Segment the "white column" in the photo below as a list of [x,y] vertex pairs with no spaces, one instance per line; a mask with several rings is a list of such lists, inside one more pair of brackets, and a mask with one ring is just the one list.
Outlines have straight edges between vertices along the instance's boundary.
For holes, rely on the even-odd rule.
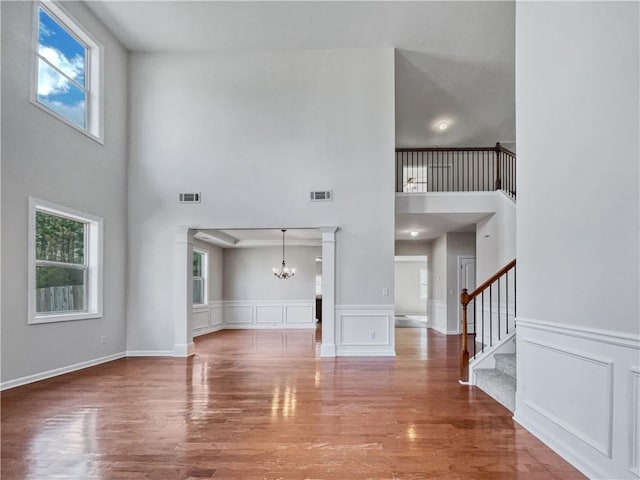
[[338,227],[319,227],[322,234],[322,341],[320,353],[321,357],[336,357],[335,332],[335,233]]
[[186,357],[194,354],[195,350],[193,341],[192,322],[192,274],[193,234],[188,227],[178,227],[176,234],[174,269],[174,325],[175,329],[174,338],[174,357]]

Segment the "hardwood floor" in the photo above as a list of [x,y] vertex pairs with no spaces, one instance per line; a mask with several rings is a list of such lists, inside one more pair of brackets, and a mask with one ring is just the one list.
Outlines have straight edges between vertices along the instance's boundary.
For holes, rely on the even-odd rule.
[[397,358],[354,358],[318,359],[317,335],[308,331],[227,330],[196,339],[196,355],[188,359],[158,358],[127,358],[2,393],[2,479],[232,479],[236,480],[315,479],[357,480],[362,479],[576,479],[584,477],[511,419],[511,413],[477,389],[457,384],[459,337],[445,336],[426,329],[396,329]]

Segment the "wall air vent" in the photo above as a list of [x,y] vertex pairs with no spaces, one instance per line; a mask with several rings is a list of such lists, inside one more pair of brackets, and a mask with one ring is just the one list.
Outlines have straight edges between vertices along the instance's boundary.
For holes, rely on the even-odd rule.
[[198,191],[198,193],[180,193],[179,196],[179,203],[187,204],[200,203],[201,201],[201,195]]
[[328,190],[330,191],[314,191],[310,192],[310,201],[331,201],[332,199],[332,191]]

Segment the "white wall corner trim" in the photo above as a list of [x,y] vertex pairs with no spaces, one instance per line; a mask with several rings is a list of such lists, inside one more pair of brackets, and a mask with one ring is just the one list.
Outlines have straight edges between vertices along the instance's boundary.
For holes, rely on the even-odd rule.
[[69,373],[112,361],[122,358],[126,356],[125,352],[121,352],[78,363],[23,377],[7,381],[0,384],[0,392],[9,389],[36,382],[42,380]]
[[590,478],[612,478],[621,479],[638,477],[638,457],[640,377],[638,366],[638,353],[640,342],[633,337],[615,332],[601,331],[528,319],[518,319],[516,340],[518,388],[516,394],[516,407],[514,419]]
[[176,357],[186,357],[191,356],[195,354],[195,343],[191,342],[187,344],[178,344],[174,345],[173,356]]
[[336,305],[336,355],[341,356],[395,356],[395,305]]

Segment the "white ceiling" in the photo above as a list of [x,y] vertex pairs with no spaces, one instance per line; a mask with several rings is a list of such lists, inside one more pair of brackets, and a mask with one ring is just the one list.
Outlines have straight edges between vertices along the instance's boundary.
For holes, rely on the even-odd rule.
[[[490,215],[486,213],[459,213],[437,214],[396,214],[396,240],[401,240],[430,241],[438,238],[448,232],[475,232],[475,224],[480,220]],[[410,234],[411,231],[418,231],[418,236],[413,238]]]
[[[486,2],[428,1],[391,2],[375,1],[223,1],[87,1],[88,6],[129,50],[140,52],[207,52],[256,49],[396,48],[396,145],[400,147],[433,146],[491,146],[498,141],[513,149],[515,136],[515,3],[511,1]],[[479,218],[476,214],[397,216],[396,235],[398,239],[413,239],[407,233],[414,229],[420,232],[418,239],[433,239],[448,231],[472,228]],[[276,244],[280,238],[279,230],[236,230],[221,232],[236,239],[235,245]],[[317,230],[292,230],[286,233],[291,242],[320,242]],[[444,131],[434,128],[444,119],[451,126]],[[314,231],[318,239],[305,238]],[[228,242],[215,240],[223,246],[229,246]]]
[[[248,248],[270,246],[282,246],[282,231],[279,229],[228,229],[224,230],[210,229],[201,229],[195,234],[195,238],[218,246],[224,248]],[[321,246],[321,232],[316,229],[287,229],[285,233],[285,242],[286,246]]]
[[[88,1],[87,5],[130,51],[155,52],[183,52],[264,49],[396,48],[396,145],[400,147],[423,146],[490,146],[499,141],[512,148],[515,134],[515,3],[507,1],[490,2],[424,1],[397,2],[355,1],[246,2],[242,1]],[[450,128],[444,132],[433,128],[442,120],[449,120]]]

